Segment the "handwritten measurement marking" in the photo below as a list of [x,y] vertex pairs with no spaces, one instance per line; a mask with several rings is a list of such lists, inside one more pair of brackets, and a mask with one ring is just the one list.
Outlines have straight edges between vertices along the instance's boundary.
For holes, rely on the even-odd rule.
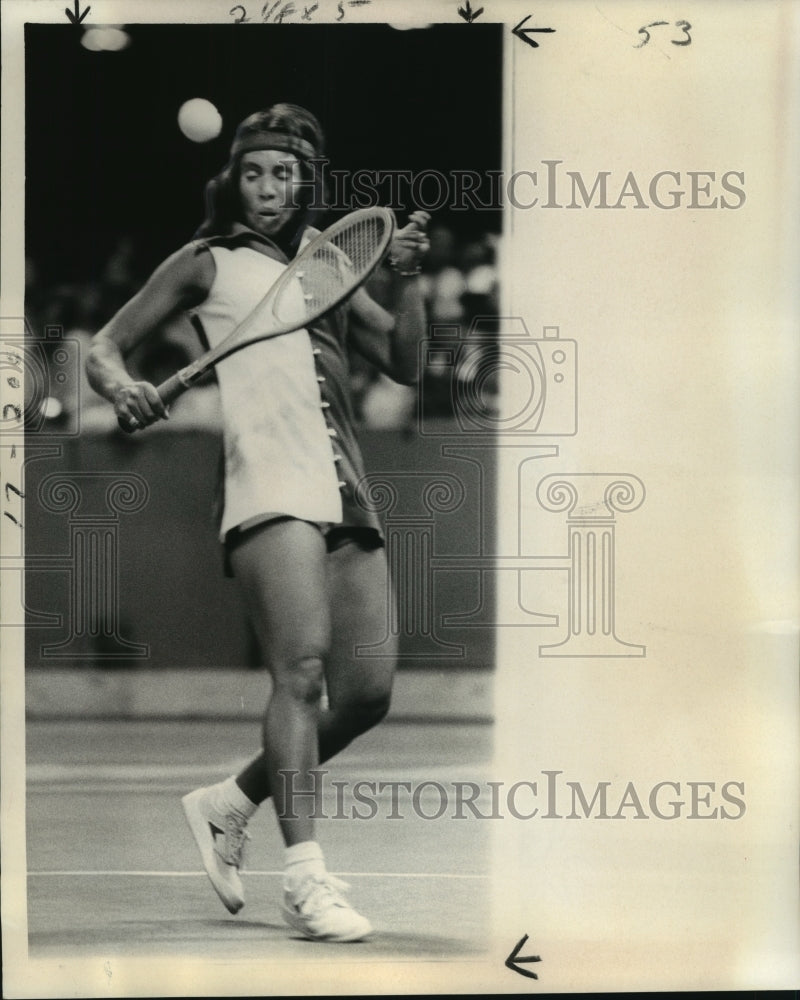
[[[0,368],[6,369],[4,376],[6,385],[20,395],[19,401],[7,402],[2,406],[2,422],[10,421],[22,430],[24,402],[21,398],[24,372],[24,367],[22,355],[12,350],[0,351]],[[22,530],[22,501],[24,497],[23,491],[12,482],[6,481],[4,485],[5,504],[2,514]],[[10,459],[17,460],[16,443],[11,448]],[[6,508],[12,504],[14,505],[14,512]],[[11,493],[15,494],[16,498],[12,498]]]
[[466,0],[466,3],[464,7],[458,7],[457,13],[468,23],[471,23],[479,17],[483,13],[484,9],[483,7],[473,11],[470,4],[469,0]]
[[74,7],[74,13],[67,8],[65,8],[65,12],[70,21],[77,26],[81,24],[92,8],[88,7],[80,14],[79,0],[75,0]]
[[[10,491],[14,493],[18,499],[19,513],[21,518],[22,506],[22,501],[25,495],[21,490],[11,482],[4,483],[4,491],[6,503],[9,504],[13,502],[9,492]],[[8,510],[4,508],[3,514],[22,530],[23,526],[22,521]],[[16,446],[12,446],[10,458],[15,460],[16,456]]]
[[[318,12],[321,16],[324,12],[319,2],[303,5],[301,10],[293,0],[269,0],[262,6],[259,18],[261,22],[277,24],[296,18],[301,21],[312,22],[315,16]],[[369,5],[373,0],[338,0],[336,7],[337,14],[335,18],[336,23],[345,19],[347,9]],[[248,13],[248,8],[243,4],[237,4],[230,8],[229,13],[236,24],[251,23],[255,20]]]
[[539,48],[539,42],[527,36],[536,33],[554,33],[556,29],[550,28],[525,28],[524,26],[530,19],[533,15],[528,15],[512,29],[512,33],[521,39],[525,43],[534,48]]
[[538,975],[530,970],[518,967],[521,963],[537,963],[542,961],[540,955],[523,957],[518,954],[528,940],[528,936],[526,933],[517,943],[505,961],[505,966],[511,970],[523,976],[538,980]]
[[661,21],[653,22],[640,28],[637,33],[644,36],[644,40],[632,47],[637,48],[642,48],[650,42],[651,36],[649,29],[659,27],[668,27],[673,26],[680,29],[686,37],[679,39],[669,39],[672,44],[678,46],[686,46],[692,43],[692,38],[690,34],[692,26],[687,20],[678,20],[672,25],[667,21]]

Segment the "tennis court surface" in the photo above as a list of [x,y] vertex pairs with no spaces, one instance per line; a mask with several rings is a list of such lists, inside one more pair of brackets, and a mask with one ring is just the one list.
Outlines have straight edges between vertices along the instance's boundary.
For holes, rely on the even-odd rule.
[[[306,962],[324,952],[327,961],[468,961],[480,954],[488,925],[489,830],[475,818],[453,819],[453,802],[439,819],[428,819],[441,809],[442,799],[433,782],[451,791],[453,782],[481,782],[486,778],[493,734],[489,725],[387,722],[362,738],[325,766],[319,834],[329,869],[350,883],[353,903],[371,920],[376,932],[368,941],[349,946],[307,942],[282,923],[278,907],[281,888],[282,844],[270,803],[252,820],[244,876],[247,904],[237,916],[228,915],[206,877],[180,807],[181,794],[234,773],[257,745],[258,725],[249,721],[31,721],[27,727],[27,836],[29,957],[33,959],[154,956],[239,961],[251,958]],[[400,785],[373,794],[372,786],[361,786],[372,805],[355,803],[352,792],[357,782],[410,782],[418,800]],[[362,814],[376,813],[371,819],[353,819],[353,809]]]

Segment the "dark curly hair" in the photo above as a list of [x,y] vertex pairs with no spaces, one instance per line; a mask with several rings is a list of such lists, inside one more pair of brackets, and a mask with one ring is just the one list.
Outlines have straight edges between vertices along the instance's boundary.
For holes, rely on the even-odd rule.
[[298,211],[276,240],[289,256],[294,256],[304,228],[314,223],[324,207],[324,191],[322,166],[324,153],[324,135],[319,122],[312,113],[298,105],[280,103],[249,116],[237,126],[228,162],[220,173],[208,182],[205,193],[206,217],[195,234],[196,239],[228,234],[234,222],[241,221],[241,204],[239,191],[241,158],[244,152],[255,149],[274,148],[293,152],[298,157],[304,182],[298,195]]

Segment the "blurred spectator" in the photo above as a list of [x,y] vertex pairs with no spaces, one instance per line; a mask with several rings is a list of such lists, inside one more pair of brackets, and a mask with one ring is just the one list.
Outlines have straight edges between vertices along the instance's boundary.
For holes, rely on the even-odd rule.
[[462,269],[455,265],[457,249],[453,233],[444,226],[436,226],[430,232],[431,249],[426,260],[424,279],[430,321],[434,323],[458,323],[464,318],[460,299],[465,289],[465,277]]
[[[356,418],[367,427],[379,429],[409,429],[414,426],[419,392],[426,417],[454,418],[455,408],[489,410],[497,390],[496,366],[498,318],[497,237],[491,234],[461,243],[449,227],[437,224],[430,231],[431,248],[421,277],[430,323],[453,327],[446,337],[455,349],[450,362],[433,357],[420,374],[421,388],[395,385],[355,352],[351,352],[351,381]],[[62,327],[64,336],[79,341],[82,359],[92,336],[138,289],[142,282],[135,265],[135,247],[130,237],[119,238],[97,280],[80,283],[58,283],[45,288],[34,259],[26,259],[26,315],[38,338],[43,336],[46,327]],[[179,316],[130,357],[131,371],[158,384],[203,352],[198,336],[187,319]],[[108,405],[90,389],[81,363],[75,375],[79,391],[50,382],[62,412],[58,419],[76,421],[79,414],[66,412],[80,399],[81,427],[115,431],[116,423]],[[165,432],[177,426],[220,428],[219,400],[213,378],[175,401],[173,419],[157,427]],[[380,303],[387,276],[380,267],[368,284],[369,291]],[[45,340],[46,348],[51,354],[58,342]],[[479,381],[480,392],[472,391]]]
[[434,269],[427,275],[429,312],[432,323],[452,325],[452,333],[445,338],[451,351],[433,351],[422,377],[422,405],[424,418],[452,418],[457,414],[483,417],[494,410],[498,384],[497,374],[498,284],[496,265],[496,239],[488,235],[464,244],[458,251],[447,233],[439,231],[436,239],[437,253],[434,257]]

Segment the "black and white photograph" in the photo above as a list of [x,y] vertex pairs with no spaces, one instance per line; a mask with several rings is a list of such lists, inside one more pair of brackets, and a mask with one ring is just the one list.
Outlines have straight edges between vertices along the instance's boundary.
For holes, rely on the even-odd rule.
[[800,12],[787,0],[752,8],[733,2],[552,4],[327,0],[256,3],[9,0],[3,6],[0,368],[3,954],[6,997],[331,995],[792,989],[798,980],[798,579],[797,246]]
[[[500,174],[502,114],[501,28],[400,30],[389,25],[142,25],[75,28],[65,25],[26,25],[26,314],[52,385],[27,440],[59,435],[58,455],[32,469],[25,486],[41,500],[27,521],[26,553],[56,554],[66,541],[76,562],[66,575],[48,562],[26,573],[28,770],[29,946],[31,956],[183,953],[245,959],[271,939],[276,956],[304,956],[301,942],[356,943],[375,937],[372,955],[420,960],[468,955],[483,946],[488,918],[488,831],[469,817],[491,751],[492,595],[478,572],[460,569],[488,543],[493,483],[489,455],[476,476],[465,455],[446,458],[441,445],[460,443],[457,416],[473,420],[485,445],[496,410],[497,253],[503,218],[487,179]],[[465,823],[442,822],[441,800],[460,776],[458,809]],[[53,824],[79,827],[92,814],[86,834],[54,851]],[[53,113],[58,80],[72,81],[64,107]],[[131,891],[142,909],[120,906]],[[64,795],[56,820],[52,793]]]

